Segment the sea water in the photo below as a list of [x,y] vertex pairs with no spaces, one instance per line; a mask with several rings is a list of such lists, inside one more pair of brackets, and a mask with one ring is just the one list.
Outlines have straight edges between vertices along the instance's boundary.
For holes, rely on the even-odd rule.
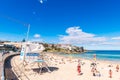
[[96,56],[97,60],[101,60],[110,61],[120,62],[120,50],[91,50],[86,52],[85,52],[81,54],[82,53],[78,54],[62,54],[65,56],[70,57],[74,57],[88,59],[93,59],[93,55],[96,54]]

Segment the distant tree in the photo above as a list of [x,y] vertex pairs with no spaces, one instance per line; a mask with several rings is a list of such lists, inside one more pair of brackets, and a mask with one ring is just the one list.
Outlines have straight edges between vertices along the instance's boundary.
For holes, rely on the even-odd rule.
[[26,42],[25,37],[22,41],[22,42]]
[[53,43],[51,47],[53,50],[55,47]]
[[46,43],[43,44],[44,47],[48,47],[48,44]]

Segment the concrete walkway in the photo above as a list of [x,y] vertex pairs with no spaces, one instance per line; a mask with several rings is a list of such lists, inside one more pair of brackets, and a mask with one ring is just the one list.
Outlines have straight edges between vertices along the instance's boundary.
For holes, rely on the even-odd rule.
[[0,53],[0,80],[2,80],[3,66],[2,57],[2,53]]
[[0,53],[0,80],[4,80],[4,67],[3,66],[5,65],[3,65],[6,58],[12,55],[18,54],[20,53],[11,52],[13,53],[6,54],[2,56],[2,53]]

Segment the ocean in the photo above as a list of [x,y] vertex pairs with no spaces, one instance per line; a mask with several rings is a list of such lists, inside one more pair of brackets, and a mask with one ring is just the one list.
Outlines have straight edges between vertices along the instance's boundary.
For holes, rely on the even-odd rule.
[[90,50],[92,51],[85,52],[81,54],[82,53],[78,54],[63,54],[64,56],[71,57],[82,58],[91,60],[92,58],[93,60],[93,55],[96,54],[97,60],[102,60],[109,61],[120,62],[120,50]]

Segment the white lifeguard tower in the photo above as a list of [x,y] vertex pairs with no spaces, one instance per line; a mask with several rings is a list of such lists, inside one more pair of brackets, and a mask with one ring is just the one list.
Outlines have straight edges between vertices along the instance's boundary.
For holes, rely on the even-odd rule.
[[33,63],[37,63],[39,68],[40,68],[39,74],[40,73],[41,73],[42,68],[44,67],[49,71],[47,72],[51,72],[49,69],[47,64],[45,60],[44,61],[44,57],[42,53],[45,48],[44,47],[42,44],[37,44],[39,43],[35,44],[37,43],[25,42],[27,43],[23,43],[20,56],[20,59],[23,60],[22,63],[23,67],[25,68],[26,65]]

